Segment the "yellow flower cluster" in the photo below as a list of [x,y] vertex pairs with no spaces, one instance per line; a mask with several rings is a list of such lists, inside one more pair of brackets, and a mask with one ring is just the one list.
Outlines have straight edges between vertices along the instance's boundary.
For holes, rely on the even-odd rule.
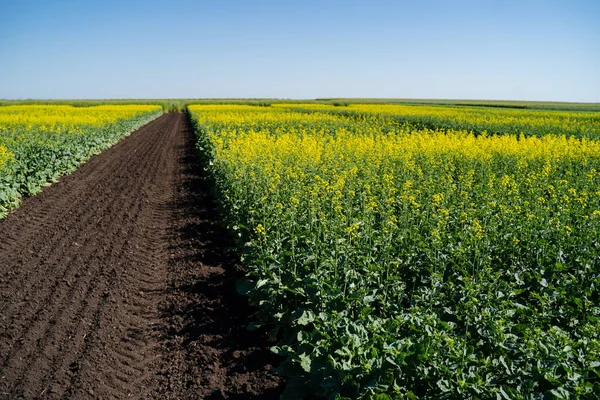
[[13,154],[7,150],[5,146],[0,145],[0,171],[2,171],[5,167],[8,162],[13,158]]
[[[475,136],[464,131],[455,131],[444,134],[425,129],[420,131],[391,133],[357,134],[340,124],[332,135],[322,122],[335,122],[335,118],[324,114],[274,113],[257,113],[253,111],[242,114],[224,112],[212,114],[203,110],[202,114],[198,114],[199,121],[217,126],[226,125],[228,129],[212,131],[211,140],[218,145],[216,149],[218,158],[224,157],[240,165],[256,165],[257,161],[268,170],[277,170],[276,166],[284,160],[292,166],[294,160],[303,165],[314,165],[321,160],[329,160],[333,163],[344,164],[344,160],[364,161],[366,169],[381,165],[395,159],[403,159],[406,168],[416,168],[413,159],[425,157],[432,162],[440,157],[454,157],[473,160],[484,163],[499,157],[511,157],[521,168],[531,162],[542,163],[551,171],[553,162],[569,160],[586,164],[600,155],[600,141],[561,136],[549,135],[541,137],[531,137],[507,135],[501,136]],[[190,108],[196,110],[198,106]],[[260,126],[257,130],[252,128]]]
[[530,110],[484,107],[470,107],[422,105],[388,104],[353,104],[337,107],[327,104],[274,104],[273,107],[280,109],[305,110],[310,112],[343,113],[359,118],[400,122],[435,128],[463,129],[468,131],[518,134],[523,133],[529,135],[565,134],[580,137],[596,138],[600,136],[600,113],[594,112],[538,110]]
[[[397,222],[384,225],[386,230],[400,220],[408,223],[407,215],[423,214],[434,219],[432,231],[437,237],[450,227],[446,223],[456,215],[462,226],[469,226],[474,239],[481,240],[487,230],[496,229],[486,225],[476,203],[492,204],[496,218],[526,214],[535,218],[541,215],[532,208],[532,203],[543,203],[545,213],[559,205],[571,207],[574,188],[567,184],[561,191],[561,197],[549,197],[539,189],[550,185],[564,170],[573,175],[578,168],[583,172],[569,184],[583,188],[584,196],[576,196],[576,200],[588,216],[594,211],[588,207],[589,194],[597,191],[598,172],[593,169],[600,159],[600,141],[557,135],[534,136],[516,135],[473,135],[466,131],[449,131],[445,133],[429,130],[409,131],[404,128],[394,129],[385,125],[385,120],[350,120],[332,114],[295,111],[296,105],[279,105],[274,108],[246,106],[191,106],[190,110],[200,125],[209,126],[208,137],[213,146],[213,161],[235,181],[249,180],[238,187],[236,196],[256,198],[259,204],[282,204],[285,211],[294,210],[300,202],[330,231],[333,225],[339,225],[339,232],[356,232],[357,223],[368,217],[362,213],[377,213],[379,218]],[[357,106],[382,114],[402,106]],[[355,199],[363,196],[359,214]],[[323,217],[324,210],[331,210],[331,216]],[[435,107],[424,107],[423,114]],[[266,227],[271,223],[259,220]],[[457,201],[466,205],[449,204]],[[310,105],[320,109],[324,105]]]
[[[105,105],[86,107],[76,107],[68,105],[10,105],[0,107],[0,218],[17,205],[21,196],[38,192],[42,186],[75,169],[85,160],[115,143],[128,133],[162,114],[162,107],[157,105]],[[12,168],[5,167],[12,163]]]
[[[307,357],[329,360],[329,368],[370,379],[373,369],[396,381],[422,373],[427,386],[431,383],[430,365],[439,365],[438,375],[457,386],[454,396],[492,398],[497,394],[497,386],[465,396],[466,375],[446,367],[452,364],[478,373],[478,384],[498,373],[507,382],[513,375],[488,360],[509,354],[532,371],[539,371],[541,358],[554,368],[556,359],[567,360],[564,349],[589,348],[600,349],[600,341],[589,332],[598,332],[600,324],[590,317],[598,295],[600,216],[600,141],[593,138],[598,129],[593,115],[512,110],[469,110],[458,108],[368,105],[334,106],[293,104],[268,107],[236,106],[190,106],[204,156],[228,225],[237,233],[250,280],[256,283],[249,295],[265,321],[301,331],[289,349],[312,349],[291,358],[298,365]],[[428,357],[426,370],[414,369],[405,357],[414,355],[417,344]],[[572,363],[581,376],[588,373],[586,364],[599,363],[598,352],[586,351],[589,361]],[[482,127],[502,127],[501,133],[489,134]],[[548,334],[548,326],[561,332],[562,340]],[[402,114],[416,117],[407,124]],[[447,390],[429,397],[449,395]],[[399,392],[397,398],[411,397]],[[353,339],[362,344],[346,344]]]
[[537,110],[504,109],[485,107],[414,106],[408,105],[372,105],[352,105],[348,108],[356,111],[376,114],[393,115],[424,116],[433,116],[439,119],[477,124],[482,123],[492,125],[505,125],[516,124],[526,127],[533,128],[540,126],[547,128],[546,134],[558,133],[563,129],[571,130],[578,127],[593,127],[595,131],[599,131],[600,114],[589,112],[572,112]]
[[34,130],[45,132],[78,132],[82,126],[90,126],[94,127],[112,123],[125,119],[129,119],[138,114],[160,110],[161,106],[155,105],[104,105],[89,107],[76,107],[69,105],[12,105],[0,107],[0,134],[16,129],[22,129],[26,131]]

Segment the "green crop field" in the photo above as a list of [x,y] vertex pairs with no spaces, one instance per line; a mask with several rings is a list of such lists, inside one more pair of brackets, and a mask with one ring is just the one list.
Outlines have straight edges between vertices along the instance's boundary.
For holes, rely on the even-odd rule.
[[229,231],[236,237],[249,275],[237,285],[258,309],[253,329],[266,325],[278,343],[272,350],[286,357],[279,369],[288,379],[286,394],[290,398],[314,395],[326,398],[417,398],[421,399],[490,398],[522,399],[591,398],[600,394],[600,120],[597,112],[486,107],[314,103],[310,104],[273,104],[270,108],[247,105],[189,105],[198,136],[198,146],[214,184],[214,189]]
[[218,208],[218,219],[234,242],[246,275],[235,283],[239,293],[247,297],[255,312],[248,328],[267,334],[272,351],[282,357],[275,371],[286,379],[283,398],[380,399],[420,399],[493,398],[505,399],[594,398],[600,394],[600,115],[594,104],[439,101],[326,99],[311,101],[289,101],[273,99],[167,99],[151,100],[12,101],[0,106],[0,218],[16,207],[24,196],[32,195],[164,112],[187,112],[193,126],[196,150]]
[[23,195],[37,194],[43,185],[56,180],[60,176],[72,171],[89,158],[115,143],[125,135],[160,115],[163,109],[156,105],[97,105],[90,107],[77,107],[55,102],[49,105],[22,105],[12,104],[0,108],[0,218],[17,205]]
[[0,331],[0,399],[405,400],[600,400],[600,0],[550,1],[241,1],[0,1]]

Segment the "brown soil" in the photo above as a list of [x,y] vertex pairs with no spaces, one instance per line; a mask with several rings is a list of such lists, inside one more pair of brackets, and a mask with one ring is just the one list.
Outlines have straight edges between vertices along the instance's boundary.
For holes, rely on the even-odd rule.
[[154,398],[163,399],[210,398],[276,399],[282,391],[282,380],[271,372],[271,365],[278,363],[268,351],[269,344],[265,334],[245,330],[251,311],[243,298],[235,294],[234,281],[240,274],[237,259],[225,232],[220,228],[201,168],[195,159],[193,134],[187,117],[181,114],[166,114],[137,131],[100,155],[93,158],[72,175],[45,189],[42,194],[25,200],[22,206],[0,223],[0,398]]

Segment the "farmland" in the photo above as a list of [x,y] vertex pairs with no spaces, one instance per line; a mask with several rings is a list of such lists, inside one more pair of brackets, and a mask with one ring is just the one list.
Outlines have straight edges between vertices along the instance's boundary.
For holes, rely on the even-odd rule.
[[116,142],[127,134],[160,115],[163,108],[155,105],[102,105],[90,108],[67,105],[8,105],[0,108],[0,218],[16,206],[21,196],[37,193],[43,185],[67,173],[71,172],[83,162]]
[[497,398],[513,399],[590,398],[600,397],[600,115],[595,104],[432,101],[388,101],[340,99],[313,101],[172,99],[130,101],[10,102],[0,107],[0,339],[0,394],[15,398],[127,398],[134,395],[163,399],[212,398],[340,398],[414,399]]
[[373,105],[277,105],[271,107],[229,106],[189,106],[199,133],[199,147],[207,162],[228,228],[238,239],[249,274],[238,286],[258,308],[256,327],[267,323],[281,342],[273,350],[287,358],[279,369],[288,377],[288,393],[303,391],[323,396],[368,397],[376,394],[400,398],[500,398],[591,397],[598,394],[600,357],[598,290],[600,282],[600,152],[598,115],[591,113]]
[[405,125],[413,129],[454,130],[464,130],[477,134],[485,133],[492,134],[523,134],[527,136],[545,136],[550,134],[571,136],[591,139],[600,137],[600,117],[597,112],[581,112],[557,111],[549,112],[540,110],[479,107],[424,105],[419,106],[392,104],[350,104],[345,106],[343,102],[341,106],[333,106],[326,104],[277,104],[276,107],[289,108],[304,112],[319,111],[356,119],[367,119],[376,120],[390,126],[400,126]]

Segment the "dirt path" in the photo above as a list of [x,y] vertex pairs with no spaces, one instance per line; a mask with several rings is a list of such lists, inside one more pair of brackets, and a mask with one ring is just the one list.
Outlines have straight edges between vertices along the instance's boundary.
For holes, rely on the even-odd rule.
[[235,295],[233,287],[237,272],[235,255],[230,252],[227,237],[218,227],[216,214],[208,197],[202,171],[195,161],[193,133],[186,117],[180,114],[167,114],[150,123],[35,197],[25,200],[21,207],[0,223],[0,398],[277,398],[281,390],[281,381],[269,371],[274,359],[269,355],[267,339],[259,333],[249,334],[245,329],[250,311],[242,298]]

